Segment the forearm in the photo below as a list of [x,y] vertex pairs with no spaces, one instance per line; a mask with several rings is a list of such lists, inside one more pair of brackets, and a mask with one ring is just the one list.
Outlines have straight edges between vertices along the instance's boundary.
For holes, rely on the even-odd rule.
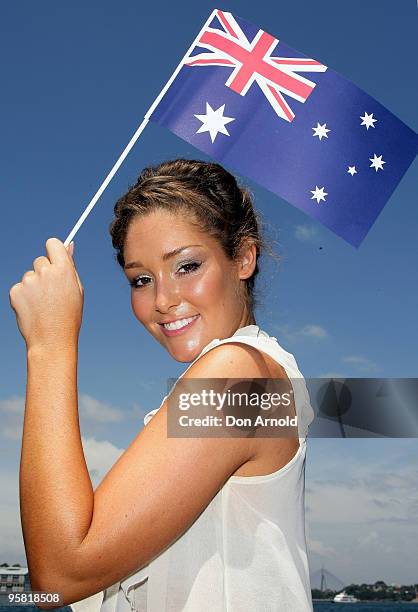
[[77,346],[75,342],[73,346],[30,349],[27,356],[27,387],[20,470],[20,498],[22,527],[31,579],[42,586],[45,576],[57,577],[64,576],[73,563],[77,549],[88,531],[93,513],[94,494],[81,443],[77,404]]

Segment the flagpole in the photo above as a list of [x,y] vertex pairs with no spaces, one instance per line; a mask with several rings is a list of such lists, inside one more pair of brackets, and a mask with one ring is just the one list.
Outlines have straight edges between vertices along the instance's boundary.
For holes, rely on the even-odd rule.
[[217,9],[214,9],[194,40],[171,76],[145,115],[143,120],[118,159],[78,220],[64,242],[64,246],[68,246],[103,193],[142,133],[149,121],[150,117],[181,69],[186,59],[209,24],[215,16]]
[[72,240],[91,211],[107,187],[121,165],[145,128],[148,122],[148,118],[145,118],[140,125],[115,164],[90,202],[65,240],[64,245],[67,246]]

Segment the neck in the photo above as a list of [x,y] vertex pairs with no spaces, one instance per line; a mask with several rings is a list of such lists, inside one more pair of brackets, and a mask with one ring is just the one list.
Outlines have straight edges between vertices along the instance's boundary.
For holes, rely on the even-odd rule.
[[252,312],[248,313],[249,312],[245,312],[243,315],[239,324],[239,328],[244,327],[250,325],[256,324],[256,322],[254,316]]

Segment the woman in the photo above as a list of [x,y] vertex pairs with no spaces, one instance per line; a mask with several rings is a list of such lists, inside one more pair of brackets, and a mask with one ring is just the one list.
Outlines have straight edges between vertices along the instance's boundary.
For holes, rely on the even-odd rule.
[[144,427],[93,492],[82,449],[77,414],[77,345],[82,316],[83,289],[71,254],[57,238],[46,241],[47,256],[35,259],[32,269],[11,289],[10,298],[27,345],[28,375],[20,475],[21,517],[32,590],[61,592],[63,604],[74,604],[74,610],[171,612],[274,611],[304,612],[312,609],[304,526],[304,476],[307,433],[313,414],[305,384],[293,356],[280,347],[276,339],[259,328],[254,317],[254,281],[263,244],[249,192],[238,186],[234,177],[217,164],[181,159],[143,170],[136,184],[115,204],[115,215],[110,230],[117,257],[131,286],[131,308],[142,325],[177,361],[191,363],[181,377],[182,382],[198,379],[277,379],[293,385],[292,415],[297,415],[296,437],[245,435],[234,437],[177,437],[167,435],[167,395],[159,408],[146,414]]

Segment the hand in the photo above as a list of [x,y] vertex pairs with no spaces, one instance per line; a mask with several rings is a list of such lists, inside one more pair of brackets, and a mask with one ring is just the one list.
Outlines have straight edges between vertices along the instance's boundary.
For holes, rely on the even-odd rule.
[[46,241],[46,256],[37,257],[33,262],[33,270],[27,271],[23,276],[21,282],[14,285],[9,292],[11,306],[15,312],[19,329],[26,342],[27,349],[40,346],[66,346],[70,343],[77,343],[82,319],[84,292],[72,257],[73,247],[68,250],[61,241],[56,238],[51,238]]

